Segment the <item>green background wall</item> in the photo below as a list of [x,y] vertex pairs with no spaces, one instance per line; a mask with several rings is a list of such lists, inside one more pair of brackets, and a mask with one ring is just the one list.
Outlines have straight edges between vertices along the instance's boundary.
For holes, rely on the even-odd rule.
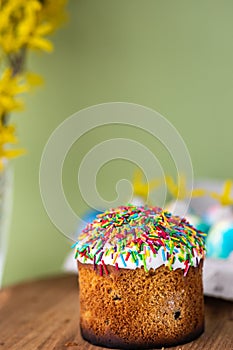
[[[138,103],[155,109],[168,119],[178,129],[185,141],[190,152],[196,177],[206,177],[221,178],[232,177],[233,169],[232,163],[233,95],[233,2],[229,0],[178,0],[174,1],[162,0],[97,0],[77,0],[69,3],[70,22],[54,36],[55,51],[52,55],[40,54],[30,56],[28,64],[31,69],[43,75],[46,80],[45,86],[27,97],[27,110],[14,118],[17,123],[21,144],[29,150],[27,155],[14,161],[14,205],[9,246],[4,279],[4,285],[30,278],[59,272],[66,253],[70,250],[70,242],[61,235],[50,222],[42,206],[39,190],[38,177],[39,163],[43,148],[52,131],[66,118],[76,111],[94,104],[113,101],[122,101]],[[75,209],[82,213],[86,208],[77,189],[73,191],[78,163],[89,149],[95,144],[106,138],[106,133],[111,137],[118,136],[131,137],[143,142],[153,149],[153,141],[134,130],[119,127],[119,130],[109,128],[90,133],[81,139],[79,145],[74,146],[64,168],[64,185],[67,197]],[[123,172],[120,160],[104,166],[98,178],[98,185],[102,195],[109,199],[114,198],[114,182],[123,177],[130,178],[133,169],[131,164],[125,164]],[[162,149],[159,158],[164,158]]]

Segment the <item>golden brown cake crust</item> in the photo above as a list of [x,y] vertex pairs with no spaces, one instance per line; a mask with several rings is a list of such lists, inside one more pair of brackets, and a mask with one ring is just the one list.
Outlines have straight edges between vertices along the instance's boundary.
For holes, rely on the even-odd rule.
[[171,271],[164,265],[155,270],[146,271],[142,268],[132,269],[120,269],[107,265],[108,274],[100,276],[99,271],[94,270],[92,265],[78,262],[80,291],[80,321],[81,331],[84,338],[94,344],[109,347],[116,347],[126,349],[138,349],[177,345],[191,341],[200,335],[204,329],[204,304],[202,282],[202,262],[196,267],[190,267],[186,277],[182,269],[178,269]]

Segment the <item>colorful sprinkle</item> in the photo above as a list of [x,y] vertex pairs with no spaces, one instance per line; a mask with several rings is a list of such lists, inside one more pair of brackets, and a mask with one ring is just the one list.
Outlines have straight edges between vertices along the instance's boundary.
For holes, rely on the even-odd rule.
[[120,254],[121,260],[124,266],[127,267],[127,265],[122,254]]
[[206,235],[193,227],[184,219],[177,216],[172,216],[170,212],[164,211],[158,207],[148,207],[129,205],[109,210],[97,216],[93,222],[87,225],[79,237],[79,239],[72,247],[76,246],[76,258],[86,262],[91,261],[95,269],[98,264],[100,273],[103,276],[103,271],[108,274],[106,259],[119,270],[119,264],[125,268],[130,264],[135,264],[135,268],[142,265],[147,272],[148,266],[152,256],[157,256],[161,248],[161,255],[164,263],[172,270],[176,260],[184,265],[184,276],[188,273],[189,267],[194,265],[194,262],[198,263],[204,257],[205,251],[204,237]]
[[104,270],[107,276],[109,273],[105,264],[103,260],[101,260],[103,267]]

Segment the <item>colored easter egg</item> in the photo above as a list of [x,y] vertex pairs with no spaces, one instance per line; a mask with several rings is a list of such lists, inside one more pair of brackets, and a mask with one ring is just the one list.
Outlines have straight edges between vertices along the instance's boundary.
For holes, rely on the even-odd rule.
[[230,218],[221,220],[212,226],[208,234],[206,241],[207,253],[207,257],[220,258],[228,258],[233,251],[233,217]]

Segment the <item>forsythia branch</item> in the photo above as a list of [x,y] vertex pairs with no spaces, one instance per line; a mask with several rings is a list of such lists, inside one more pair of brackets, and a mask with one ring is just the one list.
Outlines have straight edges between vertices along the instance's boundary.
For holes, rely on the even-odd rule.
[[24,106],[23,102],[20,98],[21,94],[27,92],[35,85],[41,84],[42,80],[38,75],[27,72],[25,65],[27,53],[31,50],[35,49],[41,51],[51,52],[53,48],[52,42],[46,37],[54,32],[67,18],[65,7],[68,0],[0,0],[0,98],[0,170],[4,163],[4,159],[11,158],[22,153],[22,151],[17,151],[9,149],[9,145],[16,143],[15,128],[9,124],[9,116],[12,111],[17,111],[22,110]]

